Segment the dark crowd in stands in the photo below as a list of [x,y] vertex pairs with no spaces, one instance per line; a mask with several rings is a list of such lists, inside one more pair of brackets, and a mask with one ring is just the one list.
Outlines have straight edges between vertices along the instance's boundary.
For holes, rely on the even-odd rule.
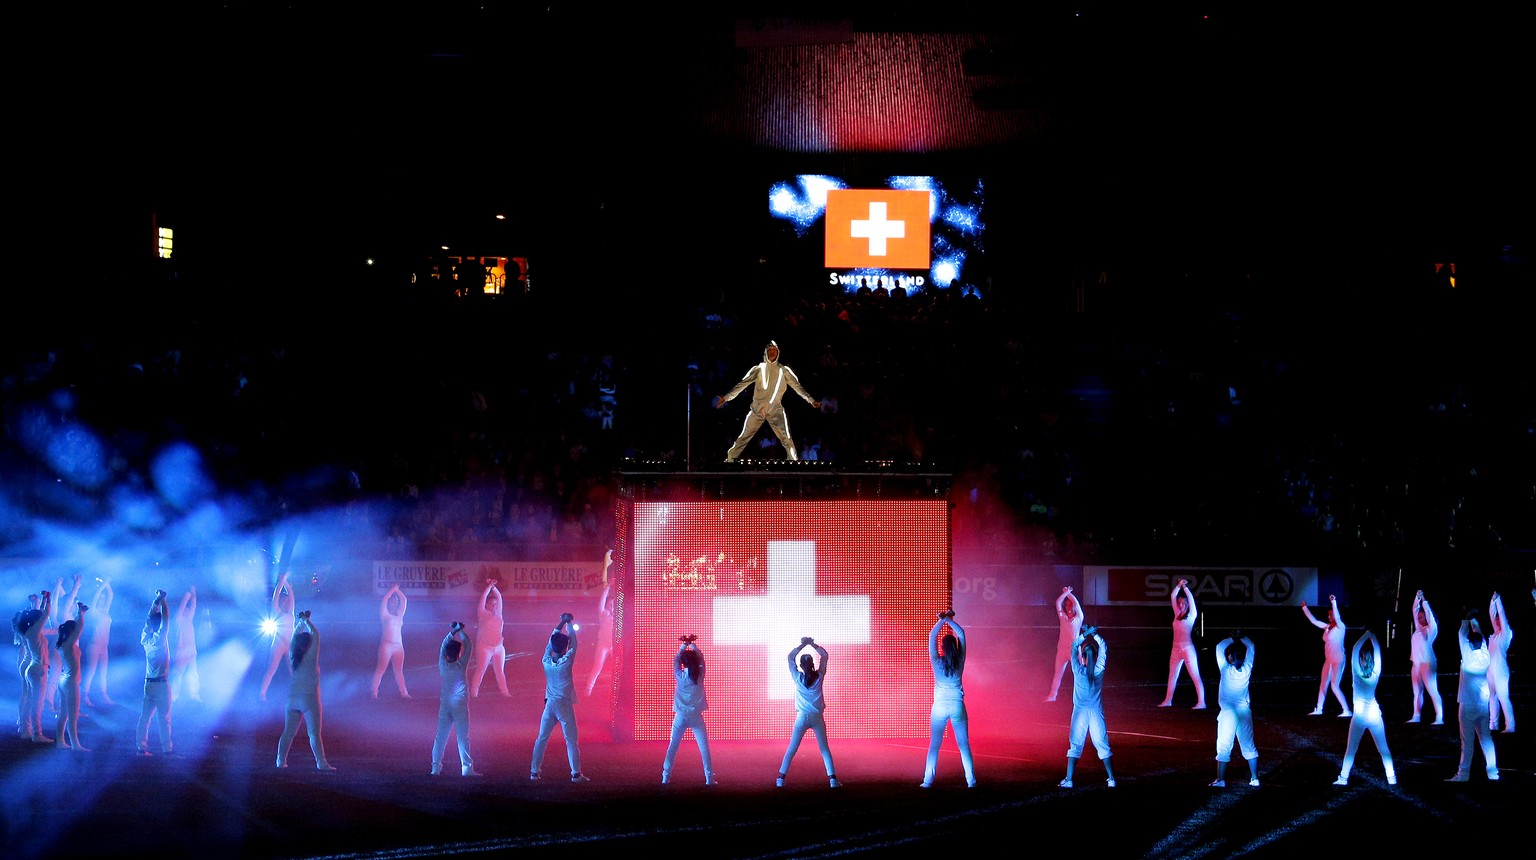
[[[912,290],[746,286],[663,300],[634,296],[617,300],[567,289],[468,299],[412,287],[379,291],[366,311],[299,304],[225,314],[212,302],[137,317],[37,326],[15,337],[0,369],[5,425],[0,547],[25,545],[41,522],[113,517],[114,487],[143,484],[167,443],[189,442],[218,486],[250,504],[252,520],[331,508],[402,556],[470,558],[533,552],[540,543],[608,543],[621,472],[638,462],[680,469],[717,468],[744,415],[746,400],[709,408],[775,341],[824,412],[787,398],[791,427],[805,456],[850,471],[919,464],[952,474],[956,542],[1020,559],[1069,563],[1316,564],[1439,558],[1495,566],[1536,547],[1536,411],[1528,355],[1509,316],[1460,306],[1427,276],[1409,289],[1408,312],[1278,299],[1282,286],[1209,275],[1194,289],[1172,272],[1095,283],[1042,300],[1000,283]],[[785,454],[765,427],[747,456],[779,461]]]

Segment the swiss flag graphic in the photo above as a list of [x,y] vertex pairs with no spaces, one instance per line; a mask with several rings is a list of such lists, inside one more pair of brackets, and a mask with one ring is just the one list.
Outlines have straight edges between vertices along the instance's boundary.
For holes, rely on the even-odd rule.
[[930,246],[929,217],[931,193],[925,190],[902,190],[840,189],[827,192],[825,265],[830,268],[927,269],[930,263]]
[[828,708],[839,716],[829,726],[832,737],[891,738],[928,736],[934,681],[925,646],[938,609],[953,605],[949,500],[911,499],[652,501],[635,501],[624,533],[633,535],[631,566],[626,572],[624,628],[632,655],[648,655],[633,673],[635,739],[666,741],[672,727],[675,681],[670,668],[680,632],[697,633],[708,660],[709,735],[724,738],[781,739],[794,712],[794,682],[786,664],[786,653],[808,635],[831,652],[834,667],[828,675]]

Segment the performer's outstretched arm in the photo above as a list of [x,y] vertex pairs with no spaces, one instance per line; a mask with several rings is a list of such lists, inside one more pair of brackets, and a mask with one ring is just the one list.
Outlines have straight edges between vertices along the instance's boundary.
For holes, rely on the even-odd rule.
[[1233,637],[1229,636],[1216,645],[1214,649],[1214,654],[1215,660],[1219,673],[1223,672],[1228,664],[1227,657],[1227,651],[1234,642]]
[[1489,616],[1493,629],[1497,632],[1502,632],[1509,629],[1502,599],[1498,592],[1494,592],[1490,601]]

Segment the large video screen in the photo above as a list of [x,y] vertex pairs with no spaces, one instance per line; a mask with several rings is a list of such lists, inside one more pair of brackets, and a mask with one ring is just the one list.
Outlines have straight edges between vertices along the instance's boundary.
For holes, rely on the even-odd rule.
[[939,610],[951,606],[951,555],[948,501],[943,499],[891,501],[763,501],[635,503],[633,510],[634,738],[660,740],[669,738],[675,682],[671,666],[680,634],[695,633],[706,660],[707,725],[712,739],[778,739],[787,737],[795,718],[793,683],[787,658],[803,636],[810,636],[829,653],[824,691],[828,732],[833,738],[926,738],[934,680],[927,659],[927,637]]
[[803,264],[819,263],[827,283],[855,293],[860,287],[905,288],[909,293],[922,288],[975,290],[986,251],[985,190],[981,179],[926,176],[859,177],[806,174],[772,183],[769,192],[769,214],[791,237],[788,244],[801,246]]

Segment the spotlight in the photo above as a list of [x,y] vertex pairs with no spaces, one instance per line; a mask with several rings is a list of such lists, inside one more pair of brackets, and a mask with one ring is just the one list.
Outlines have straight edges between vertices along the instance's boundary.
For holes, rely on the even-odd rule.
[[260,630],[264,635],[275,636],[278,631],[278,624],[275,618],[265,618],[260,625]]

